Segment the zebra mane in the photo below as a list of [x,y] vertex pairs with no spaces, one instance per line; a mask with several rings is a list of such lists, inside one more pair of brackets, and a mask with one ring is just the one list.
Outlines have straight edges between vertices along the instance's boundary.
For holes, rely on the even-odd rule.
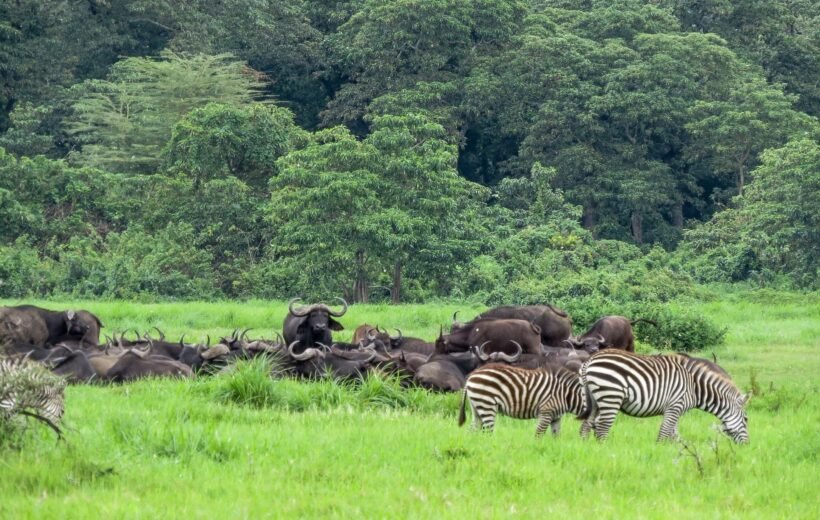
[[727,371],[715,363],[706,359],[692,357],[687,354],[681,353],[677,353],[678,356],[684,358],[684,365],[688,370],[698,372],[708,372],[729,387],[739,394],[742,394],[741,390],[736,385]]

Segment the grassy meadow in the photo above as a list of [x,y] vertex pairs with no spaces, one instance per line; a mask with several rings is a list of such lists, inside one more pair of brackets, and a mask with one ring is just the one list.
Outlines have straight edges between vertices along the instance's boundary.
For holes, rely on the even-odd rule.
[[[820,469],[820,406],[817,401],[820,360],[820,301],[800,295],[727,294],[716,300],[690,304],[728,328],[726,343],[714,353],[742,389],[756,392],[749,406],[751,444],[738,447],[715,431],[716,418],[696,410],[685,415],[679,430],[687,445],[655,442],[661,418],[635,419],[619,415],[607,442],[583,441],[577,435],[579,423],[567,415],[560,436],[534,439],[535,421],[500,420],[493,435],[456,427],[459,395],[434,395],[421,390],[402,390],[392,381],[372,378],[357,386],[268,379],[265,365],[253,362],[232,373],[185,382],[156,380],[112,387],[74,386],[67,390],[64,442],[57,442],[52,431],[34,424],[22,437],[0,443],[0,518],[173,518],[336,517],[395,518],[538,517],[555,513],[568,518],[817,518],[820,507],[814,483]],[[107,332],[157,327],[173,338],[185,332],[187,341],[218,337],[238,328],[252,328],[250,337],[272,337],[288,309],[283,302],[138,303],[93,301],[36,302],[52,308],[86,308],[101,317]],[[400,328],[405,335],[433,338],[457,309],[467,318],[481,309],[464,305],[434,304],[396,306],[354,305],[341,320],[349,329],[338,336],[349,340],[353,327],[362,322]]]

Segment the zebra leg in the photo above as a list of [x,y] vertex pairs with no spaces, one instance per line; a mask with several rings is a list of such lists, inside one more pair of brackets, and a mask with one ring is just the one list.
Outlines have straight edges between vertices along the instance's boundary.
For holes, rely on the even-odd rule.
[[488,432],[492,432],[494,428],[495,420],[497,413],[497,405],[488,405],[481,407],[473,403],[474,423],[475,426],[480,427],[481,431]]
[[541,437],[545,432],[547,428],[553,421],[553,414],[551,410],[543,410],[539,412],[538,418],[539,419],[536,430],[536,437]]
[[599,403],[599,407],[598,414],[594,422],[594,427],[596,438],[599,440],[605,440],[619,410],[623,400],[619,400],[618,402],[612,403],[611,402]]
[[582,439],[586,439],[588,436],[593,426],[593,425],[590,419],[585,419],[582,423],[579,433]]
[[553,420],[551,424],[551,428],[553,435],[557,435],[560,433],[561,423],[561,417],[560,415],[553,419]]
[[678,428],[678,422],[684,410],[680,409],[682,408],[674,405],[666,410],[664,414],[664,419],[661,426],[657,440],[659,442],[666,440],[676,441],[679,437]]
[[474,402],[471,400],[470,402],[472,413],[473,420],[471,428],[473,430],[478,430],[482,428],[483,424],[482,418],[481,418]]

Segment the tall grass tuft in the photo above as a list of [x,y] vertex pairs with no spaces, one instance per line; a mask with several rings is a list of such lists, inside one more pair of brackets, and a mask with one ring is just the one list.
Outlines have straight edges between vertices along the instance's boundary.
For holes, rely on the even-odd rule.
[[282,406],[283,397],[277,390],[277,386],[271,375],[278,369],[273,359],[266,356],[260,356],[250,360],[241,360],[230,366],[214,381],[214,394],[217,400],[224,402],[232,402],[240,405],[258,408]]

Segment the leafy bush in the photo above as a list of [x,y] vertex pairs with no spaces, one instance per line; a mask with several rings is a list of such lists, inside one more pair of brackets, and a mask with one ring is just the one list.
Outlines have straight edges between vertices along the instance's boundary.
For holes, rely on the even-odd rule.
[[40,296],[52,293],[60,277],[58,266],[50,260],[41,258],[38,251],[29,245],[25,237],[20,237],[10,246],[0,246],[0,297],[11,298],[19,298],[31,296]]
[[608,315],[622,315],[632,319],[645,318],[656,322],[657,326],[644,322],[635,323],[634,332],[638,340],[659,349],[687,352],[691,352],[711,348],[724,343],[726,329],[718,326],[708,318],[692,311],[679,309],[679,307],[661,303],[643,302],[627,304],[619,304],[607,299],[596,297],[579,299],[563,299],[554,301],[572,316],[574,329],[578,333],[583,333],[600,317]]

